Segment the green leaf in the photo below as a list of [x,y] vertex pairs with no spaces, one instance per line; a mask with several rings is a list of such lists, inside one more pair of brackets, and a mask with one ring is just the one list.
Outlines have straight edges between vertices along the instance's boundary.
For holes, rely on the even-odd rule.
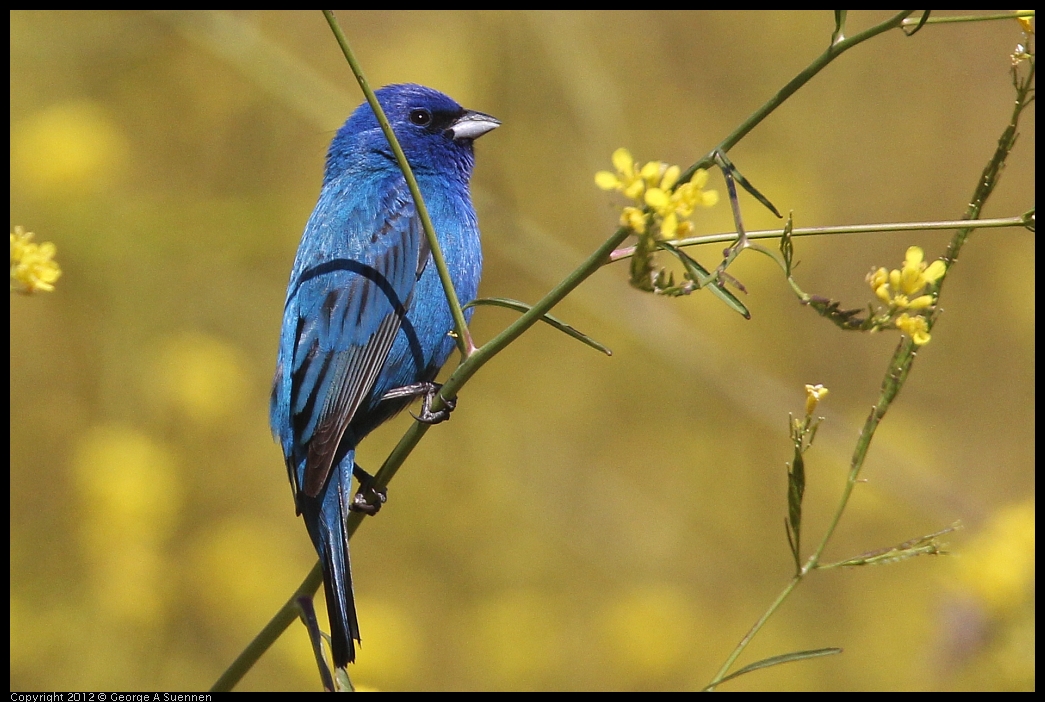
[[[611,357],[613,352],[607,347],[584,334],[568,324],[548,314],[543,314],[541,319],[558,330],[579,341]],[[516,300],[504,298],[480,298],[467,303],[462,309],[475,306],[485,305],[502,307],[515,310],[524,313],[530,310],[531,306]]]
[[751,314],[743,303],[717,280],[699,263],[671,242],[661,242],[661,247],[673,254],[682,262],[690,276],[701,288],[708,287],[712,293],[718,297],[732,309],[747,319],[751,319]]
[[816,295],[809,295],[804,303],[843,330],[854,330],[865,331],[873,327],[873,309],[868,308],[868,315],[865,319],[858,316],[863,310],[859,308],[846,310],[841,309],[841,302]]
[[790,526],[789,521],[786,517],[784,521],[785,526],[785,530],[791,552],[792,552],[796,567],[796,572],[801,572],[801,567],[799,555],[799,548],[796,544]]
[[914,29],[909,31],[901,25],[901,29],[908,37],[912,36],[923,28],[931,14],[931,10],[926,10],[921,17],[919,23]]
[[790,528],[789,536],[797,570],[801,571],[800,554],[800,538],[802,515],[802,504],[804,496],[805,483],[804,460],[802,456],[800,445],[796,444],[793,462],[788,472],[788,520]]
[[717,165],[722,169],[730,172],[738,183],[768,209],[778,218],[784,218],[774,205],[743,176],[724,152],[717,150],[715,156]]
[[748,665],[714,683],[716,685],[754,671],[786,663],[804,660],[819,657],[840,654],[844,649],[831,647],[820,649],[794,652],[771,657]]
[[913,539],[894,546],[872,551],[840,562],[821,565],[821,569],[837,567],[854,567],[859,566],[889,564],[923,555],[949,555],[938,541],[940,537],[962,528],[961,522],[956,522],[949,527],[940,531]]
[[793,228],[793,213],[789,212],[788,218],[783,231],[780,243],[780,250],[784,260],[785,266],[785,274],[789,277],[792,275],[794,250],[792,232]]

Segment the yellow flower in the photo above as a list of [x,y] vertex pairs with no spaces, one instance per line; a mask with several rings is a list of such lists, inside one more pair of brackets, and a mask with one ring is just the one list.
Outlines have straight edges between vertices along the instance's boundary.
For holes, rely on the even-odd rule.
[[27,232],[20,226],[16,226],[11,234],[11,290],[26,294],[30,294],[38,290],[53,291],[55,282],[61,274],[59,266],[53,259],[56,249],[53,243],[47,242],[40,244],[30,243],[34,233]]
[[[923,250],[916,246],[910,246],[906,252],[904,264],[899,272],[898,282],[893,286],[907,295],[914,294],[921,291],[927,283],[922,274],[926,267]],[[891,283],[893,282],[891,275]]]
[[912,309],[924,309],[930,307],[933,303],[933,299],[931,295],[922,295],[910,300],[907,304],[907,308]]
[[718,201],[718,193],[714,190],[702,191],[708,180],[707,170],[699,169],[690,181],[678,187],[673,194],[679,216],[689,217],[695,207],[713,207]]
[[883,266],[873,270],[866,276],[866,280],[874,292],[877,297],[887,304],[890,304],[889,285],[889,273]]
[[644,234],[646,230],[646,214],[639,208],[630,206],[623,208],[620,223],[621,225],[629,228],[637,234]]
[[609,191],[617,189],[620,184],[618,177],[609,171],[600,171],[596,173],[595,178],[596,185],[601,189]]
[[718,193],[712,190],[706,191],[702,190],[709,176],[705,170],[698,170],[689,182],[678,185],[682,172],[678,166],[671,166],[659,161],[652,161],[638,167],[629,151],[620,147],[611,156],[616,173],[601,171],[595,174],[596,185],[603,190],[617,190],[641,206],[649,209],[645,213],[641,207],[628,206],[622,212],[620,222],[638,234],[645,234],[648,229],[649,213],[653,216],[652,224],[659,224],[656,230],[660,239],[672,239],[688,234],[692,227],[688,220],[696,206],[711,207],[718,202]]
[[921,316],[910,316],[906,313],[902,313],[896,320],[895,325],[902,331],[910,336],[914,344],[921,346],[929,342],[931,337],[928,331],[928,324],[926,319]]
[[663,240],[670,240],[676,238],[678,234],[679,224],[677,215],[673,212],[664,217],[661,222],[660,235]]
[[656,212],[661,213],[670,205],[671,199],[667,192],[659,188],[654,187],[646,191],[644,198],[645,203]]
[[665,170],[658,187],[650,187],[645,194],[644,201],[661,220],[660,234],[662,239],[673,239],[688,232],[691,226],[688,220],[696,206],[710,207],[717,202],[718,197],[715,191],[704,192],[700,189],[707,180],[707,171],[699,170],[690,181],[672,189],[679,179],[681,172],[677,166],[671,166]]
[[1016,17],[1024,33],[1029,35],[1034,33],[1032,21],[1034,17],[1033,15],[1029,16],[1024,16]]
[[664,173],[660,183],[660,187],[665,190],[669,190],[673,189],[679,178],[681,173],[680,167],[674,165],[667,168]]
[[611,159],[617,172],[616,174],[606,171],[596,172],[595,181],[597,186],[604,190],[618,190],[624,193],[629,199],[640,200],[646,185],[646,178],[649,173],[649,167],[653,166],[655,171],[659,169],[659,165],[655,162],[647,164],[636,174],[634,160],[628,149],[620,148],[613,153]]
[[631,177],[634,175],[633,167],[634,163],[633,157],[626,148],[620,147],[612,154],[611,159],[616,169],[621,173]]
[[644,182],[646,186],[651,187],[656,186],[661,174],[667,166],[659,161],[651,161],[646,164],[640,169],[639,176]]
[[829,390],[821,384],[813,385],[806,384],[805,389],[807,394],[806,403],[806,416],[811,417],[819,402],[828,394]]
[[937,282],[946,273],[946,264],[940,259],[928,265],[924,262],[924,254],[921,248],[912,245],[906,252],[904,263],[901,268],[888,271],[884,268],[878,268],[871,271],[866,279],[876,296],[884,303],[897,310],[908,309],[924,309],[933,305],[933,296],[921,294],[926,287]]

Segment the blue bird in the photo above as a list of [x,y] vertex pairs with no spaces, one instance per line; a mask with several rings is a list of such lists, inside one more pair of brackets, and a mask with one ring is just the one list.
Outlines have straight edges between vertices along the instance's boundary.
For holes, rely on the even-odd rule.
[[[338,131],[329,148],[321,192],[298,247],[287,292],[270,411],[271,428],[282,448],[296,502],[322,565],[335,665],[342,668],[355,659],[355,642],[360,640],[353,593],[345,521],[349,509],[373,513],[364,494],[369,476],[354,464],[355,447],[369,432],[405,408],[418,394],[434,392],[434,378],[454,348],[452,316],[405,178],[369,104],[361,104]],[[501,124],[493,117],[463,108],[441,92],[415,84],[388,85],[376,93],[417,179],[459,299],[464,303],[476,297],[482,264],[479,230],[468,187],[474,164],[473,141]],[[421,419],[440,420],[425,404]],[[360,479],[360,494],[350,491],[353,474]]]

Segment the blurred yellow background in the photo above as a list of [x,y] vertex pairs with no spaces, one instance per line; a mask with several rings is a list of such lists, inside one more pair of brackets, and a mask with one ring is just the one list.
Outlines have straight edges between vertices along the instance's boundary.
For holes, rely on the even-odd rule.
[[[11,222],[56,245],[63,274],[54,293],[11,299],[11,685],[13,690],[198,689],[207,688],[298,585],[315,559],[268,428],[267,407],[285,289],[297,242],[318,193],[326,145],[362,96],[320,12],[15,12],[11,18]],[[363,642],[353,681],[377,689],[692,689],[703,685],[792,574],[785,534],[788,412],[802,413],[806,382],[830,387],[817,444],[807,455],[806,548],[816,543],[835,508],[859,427],[876,395],[897,335],[843,333],[796,302],[770,260],[747,253],[730,269],[748,288],[749,323],[708,294],[657,299],[628,288],[624,263],[599,272],[554,312],[615,350],[609,359],[541,324],[483,369],[463,391],[452,421],[429,432],[390,487],[390,502],[352,541]],[[841,646],[844,655],[759,671],[722,689],[1032,689],[1034,685],[1034,235],[1023,229],[974,233],[944,289],[942,318],[875,440],[863,478],[827,558],[837,560],[964,522],[968,528],[946,539],[957,556],[818,574],[800,587],[739,663],[798,649]],[[627,146],[638,159],[690,165],[826,48],[834,24],[831,13],[338,13],[372,85],[425,83],[502,120],[504,126],[478,143],[474,192],[487,260],[480,294],[534,302],[614,230],[622,201],[592,183],[616,147]],[[910,39],[896,30],[854,49],[826,69],[730,152],[741,171],[799,226],[959,218],[1011,112],[1010,55],[1023,37],[1016,21],[928,27]],[[863,277],[874,266],[898,267],[909,244],[941,256],[951,232],[856,235],[796,240],[797,278],[806,290],[862,307],[872,299]],[[305,631],[296,623],[240,684],[240,689],[320,689]],[[1014,216],[1034,206],[1034,106],[985,216]],[[375,471],[411,420],[403,414],[363,442],[359,462]],[[694,217],[697,234],[731,230],[732,219],[726,200]],[[477,340],[488,340],[515,315],[483,307],[473,322]],[[751,228],[777,226],[775,219],[744,194],[745,222]],[[849,35],[886,16],[851,12]],[[710,269],[720,248],[691,250]]]

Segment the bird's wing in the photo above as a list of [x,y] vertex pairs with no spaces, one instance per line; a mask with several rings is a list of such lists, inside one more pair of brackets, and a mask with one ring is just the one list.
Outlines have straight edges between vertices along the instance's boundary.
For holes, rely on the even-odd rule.
[[[381,371],[408,308],[410,296],[430,253],[411,195],[400,178],[397,186],[353,192],[326,188],[307,227],[298,256],[284,320],[284,343],[292,344],[292,360],[280,354],[282,363],[290,360],[288,408],[296,446],[308,446],[303,477],[290,468],[296,489],[315,498],[328,479],[341,438]],[[289,335],[287,325],[293,325],[294,331]]]

